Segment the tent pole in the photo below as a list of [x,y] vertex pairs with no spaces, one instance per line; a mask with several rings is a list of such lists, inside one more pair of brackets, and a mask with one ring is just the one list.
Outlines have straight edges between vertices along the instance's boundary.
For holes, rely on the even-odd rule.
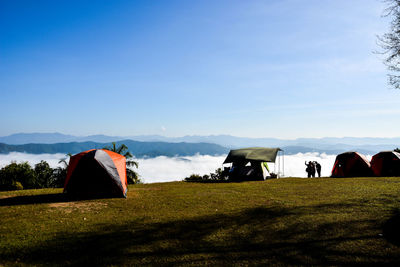
[[283,167],[283,177],[285,175],[284,172],[284,152],[282,149],[282,153]]
[[280,179],[282,176],[282,169],[281,171],[282,165],[282,155],[280,152]]
[[280,177],[282,177],[282,171],[281,170],[282,164],[281,160],[282,162],[282,155],[280,152],[280,156],[279,161],[280,161],[279,168]]
[[279,162],[279,171],[278,169],[279,175],[279,179],[281,176],[281,156],[279,151],[278,150],[279,154],[279,160],[278,158]]
[[281,168],[280,155],[278,150],[278,167],[277,165],[278,169],[277,174],[277,178],[280,178],[281,176],[281,171],[280,170]]
[[279,164],[278,167],[278,178],[282,177],[281,176],[281,156],[279,150],[278,153],[279,156],[278,161]]

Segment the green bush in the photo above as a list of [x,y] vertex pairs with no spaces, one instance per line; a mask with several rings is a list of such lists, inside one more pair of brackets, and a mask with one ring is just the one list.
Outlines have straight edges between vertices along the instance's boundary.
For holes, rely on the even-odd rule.
[[9,189],[12,190],[23,190],[23,187],[21,183],[17,181],[12,185],[13,186]]
[[203,177],[197,174],[192,174],[188,177],[184,178],[184,181],[191,182],[195,182],[204,180],[203,179]]
[[136,172],[127,166],[126,168],[127,180],[128,184],[138,184],[142,183],[142,182],[137,172]]
[[[61,159],[59,163],[63,165],[54,169],[45,161],[38,162],[32,169],[28,162],[19,163],[13,162],[0,169],[0,190],[10,190],[33,189],[57,187],[63,187],[66,179],[68,166],[67,159],[70,155],[69,153],[66,158]],[[142,183],[137,173],[130,168],[127,168],[127,176],[128,184],[135,184]],[[137,167],[137,163],[132,161],[128,164],[132,167]]]
[[0,169],[0,190],[10,190],[33,189],[55,187],[63,187],[66,178],[67,168],[59,167],[53,170],[46,161],[42,161],[35,165],[33,169],[28,162],[19,163],[13,162]]
[[225,177],[223,177],[223,172],[221,168],[217,168],[219,169],[216,169],[214,173],[210,173],[210,176],[212,180],[225,180]]
[[8,190],[13,187],[18,182],[25,188],[35,188],[36,178],[35,172],[31,167],[28,162],[19,163],[14,162],[4,167],[0,171],[0,190]]
[[221,168],[217,168],[214,173],[210,173],[209,175],[206,174],[202,176],[198,174],[193,174],[188,177],[184,178],[184,181],[189,182],[216,182],[227,181],[226,177],[224,176]]
[[53,175],[53,170],[47,162],[42,160],[40,163],[36,164],[34,168],[35,176],[35,188],[46,188],[51,187],[52,183]]
[[58,167],[54,169],[53,170],[52,177],[50,187],[58,188],[62,188],[64,185],[66,179],[67,173],[67,168],[65,167]]

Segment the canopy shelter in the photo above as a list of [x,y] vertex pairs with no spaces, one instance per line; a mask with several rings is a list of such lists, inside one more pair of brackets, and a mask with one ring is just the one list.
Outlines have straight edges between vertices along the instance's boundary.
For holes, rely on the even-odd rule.
[[[228,155],[223,164],[232,163],[232,168],[224,168],[230,180],[263,180],[266,176],[263,167],[271,176],[283,175],[283,170],[281,173],[278,169],[278,174],[275,173],[275,169],[276,165],[274,165],[274,173],[270,172],[267,162],[275,163],[277,159],[279,151],[283,151],[279,148],[272,148],[254,147],[246,148],[231,150]],[[283,163],[283,156],[282,158],[282,165]]]
[[372,170],[376,176],[400,176],[400,153],[392,151],[382,151],[384,152],[380,152],[372,157],[371,162],[371,168]]
[[94,149],[79,153],[71,157],[67,171],[67,175],[64,187],[64,192],[74,195],[86,197],[126,197],[127,191],[126,162],[126,158],[119,154],[108,150],[100,149]]
[[283,151],[279,148],[267,148],[257,147],[253,147],[251,148],[247,148],[232,150],[229,153],[223,164],[228,163],[232,163],[238,161],[248,161],[271,162],[275,162],[279,151]]
[[357,152],[347,152],[337,155],[332,171],[331,177],[366,177],[373,176],[373,173],[371,169],[371,165],[367,158],[363,155]]

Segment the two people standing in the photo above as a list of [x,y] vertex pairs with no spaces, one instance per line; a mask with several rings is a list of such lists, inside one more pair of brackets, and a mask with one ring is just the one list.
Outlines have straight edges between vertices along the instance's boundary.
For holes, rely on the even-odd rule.
[[306,166],[306,171],[308,175],[308,178],[315,177],[316,171],[318,175],[318,177],[321,177],[321,165],[316,161],[310,161],[307,163],[306,161],[305,164],[307,167]]

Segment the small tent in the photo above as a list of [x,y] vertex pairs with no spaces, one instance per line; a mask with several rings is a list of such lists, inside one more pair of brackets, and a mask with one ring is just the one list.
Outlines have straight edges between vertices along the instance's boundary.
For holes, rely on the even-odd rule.
[[382,151],[384,152],[380,152],[372,157],[371,162],[371,166],[372,170],[376,176],[400,176],[400,153],[392,151]]
[[126,162],[126,158],[119,154],[111,151],[100,149],[93,149],[71,156],[67,171],[67,175],[64,187],[64,192],[75,195],[94,197],[126,197],[127,191]]
[[370,163],[367,158],[363,155],[357,152],[347,152],[337,155],[332,171],[332,177],[366,177],[373,176],[373,172],[372,172]]
[[273,148],[251,147],[252,148],[247,148],[231,150],[228,155],[223,164],[232,163],[232,167],[227,170],[227,174],[230,180],[234,180],[238,181],[243,180],[263,180],[264,176],[263,167],[269,172],[267,162],[275,162],[279,151],[283,151],[279,148]]

